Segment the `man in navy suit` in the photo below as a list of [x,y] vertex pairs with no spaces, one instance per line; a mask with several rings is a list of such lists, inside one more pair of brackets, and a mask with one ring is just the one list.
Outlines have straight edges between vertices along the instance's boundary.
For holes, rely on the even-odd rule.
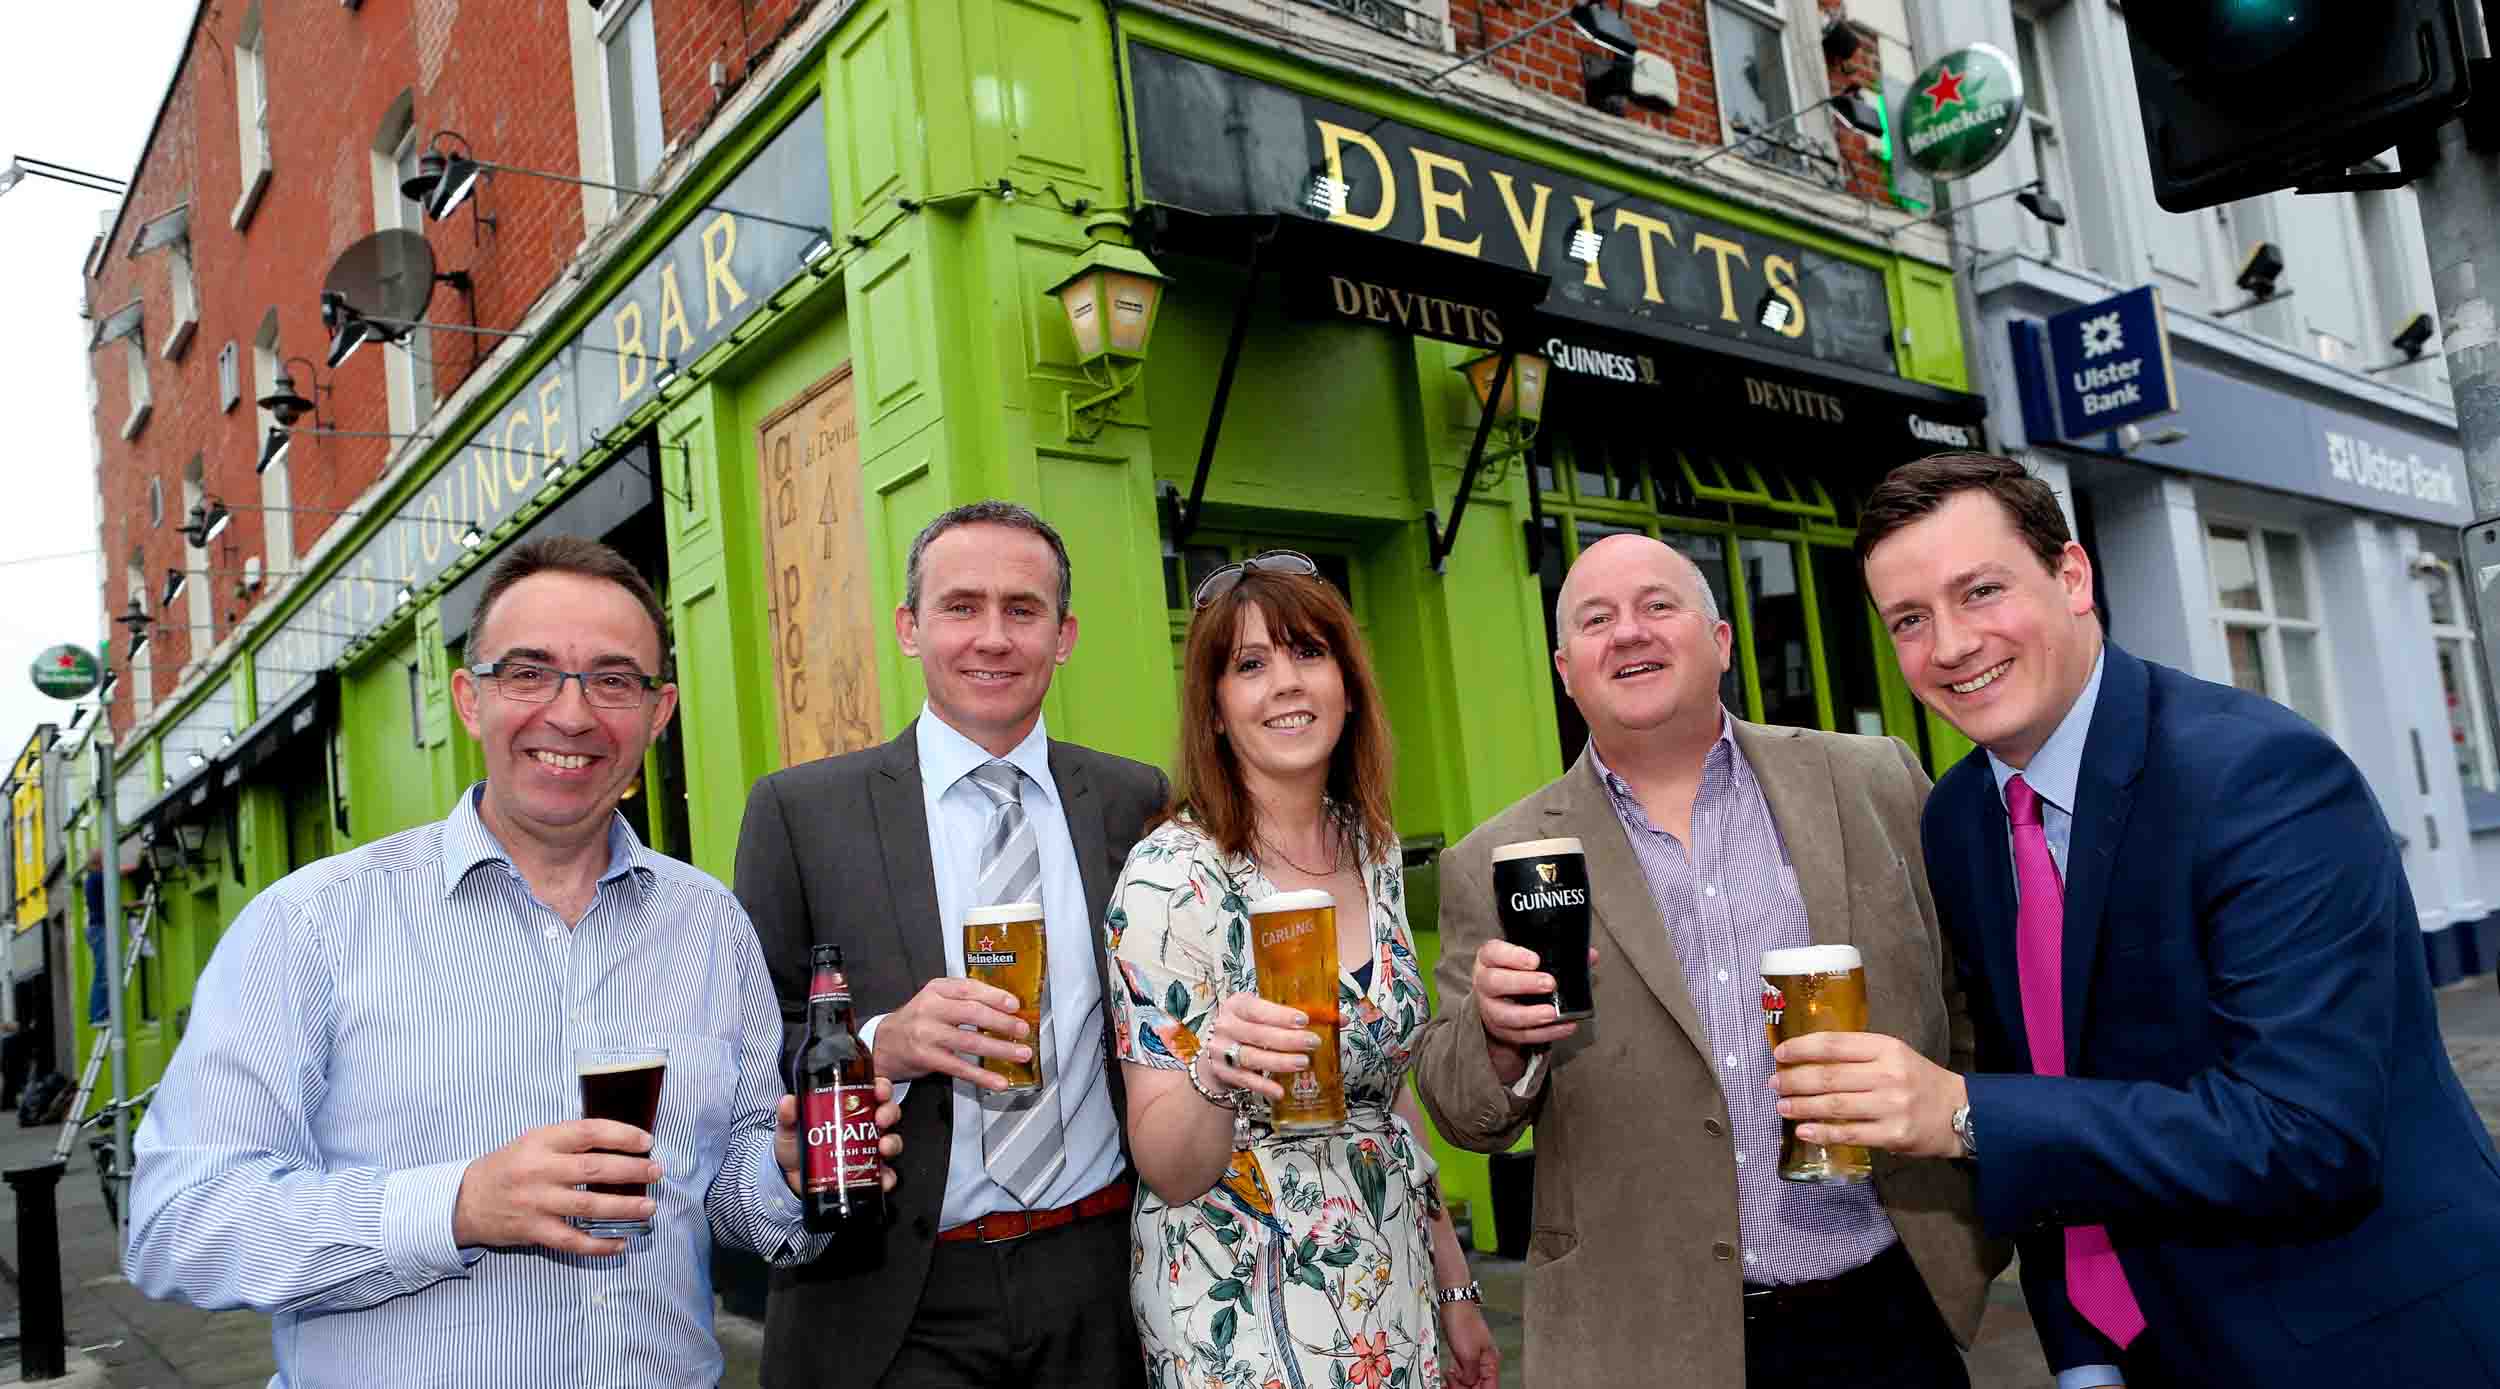
[[2016,1235],[2029,1307],[2059,1385],[2500,1385],[2500,1160],[2444,1054],[2397,842],[2355,765],[2320,731],[2276,703],[2136,659],[2102,639],[2089,564],[2046,485],[2003,457],[1947,453],[1897,468],[1867,502],[1857,542],[1870,593],[1917,697],[1980,746],[1938,782],[1923,814],[1924,853],[1943,931],[1973,1005],[1979,1074],[1954,1075],[1888,1038],[1843,1033],[1784,1044],[1775,1085],[1804,1139],[1971,1160],[1988,1229]]

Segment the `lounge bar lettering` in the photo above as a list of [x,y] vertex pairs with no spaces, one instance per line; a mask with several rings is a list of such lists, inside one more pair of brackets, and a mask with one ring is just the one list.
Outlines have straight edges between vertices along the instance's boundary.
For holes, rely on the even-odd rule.
[[[1653,333],[1664,327],[1706,333],[1893,375],[1888,298],[1882,272],[1693,211],[1629,195],[1601,184],[1132,42],[1142,193],[1151,202],[1211,216],[1283,215],[1391,238],[1421,248],[1551,277],[1543,312],[1598,325]],[[1325,214],[1311,211],[1312,177],[1334,180],[1342,195]],[[1786,305],[1784,327],[1763,328],[1755,310],[1766,295]],[[1587,244],[1596,237],[1594,258],[1574,259],[1570,248]],[[1229,132],[1220,144],[1196,138],[1206,129]]]

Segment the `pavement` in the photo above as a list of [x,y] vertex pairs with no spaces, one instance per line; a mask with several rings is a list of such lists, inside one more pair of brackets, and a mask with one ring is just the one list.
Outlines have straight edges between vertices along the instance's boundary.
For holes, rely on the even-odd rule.
[[[92,1167],[81,1142],[56,1190],[71,1374],[48,1385],[124,1389],[218,1389],[266,1384],[273,1372],[268,1318],[250,1311],[209,1312],[143,1298],[120,1277],[116,1246]],[[2472,1101],[2488,1127],[2500,1135],[2500,989],[2485,975],[2450,986],[2437,997],[2445,1045]],[[1974,1389],[2049,1389],[2054,1381],[2045,1368],[2011,1270],[1995,1286],[1977,1344],[1966,1356]],[[1520,1318],[1526,1271],[1522,1262],[1486,1255],[1475,1260],[1489,1319],[1504,1354],[1504,1389],[1523,1385]],[[20,1384],[16,1342],[19,1255],[16,1211],[0,1189],[0,1332],[0,1386]],[[715,1319],[727,1363],[724,1385],[755,1385],[763,1329],[753,1320],[724,1313]],[[10,1116],[0,1116],[0,1171],[47,1162],[58,1130],[19,1128]]]

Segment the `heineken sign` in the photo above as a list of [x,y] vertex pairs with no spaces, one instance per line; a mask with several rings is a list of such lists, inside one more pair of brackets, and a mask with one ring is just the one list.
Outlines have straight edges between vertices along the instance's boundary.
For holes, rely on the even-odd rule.
[[2013,140],[2024,115],[2024,93],[2018,69],[2002,51],[1982,42],[1949,53],[1919,73],[1905,97],[1896,127],[1902,151],[1913,168],[1938,180],[1961,179],[1989,164]]
[[29,672],[37,691],[57,699],[72,700],[85,696],[95,688],[100,678],[99,662],[93,654],[76,645],[62,644],[49,648],[36,657]]

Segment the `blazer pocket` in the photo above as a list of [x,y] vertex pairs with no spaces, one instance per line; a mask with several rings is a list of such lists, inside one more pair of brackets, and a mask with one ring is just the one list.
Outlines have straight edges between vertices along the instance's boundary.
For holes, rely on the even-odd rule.
[[1552,1227],[1539,1227],[1532,1231],[1528,1245],[1526,1262],[1531,1267],[1558,1262],[1576,1250],[1578,1243],[1576,1235],[1569,1231]]

